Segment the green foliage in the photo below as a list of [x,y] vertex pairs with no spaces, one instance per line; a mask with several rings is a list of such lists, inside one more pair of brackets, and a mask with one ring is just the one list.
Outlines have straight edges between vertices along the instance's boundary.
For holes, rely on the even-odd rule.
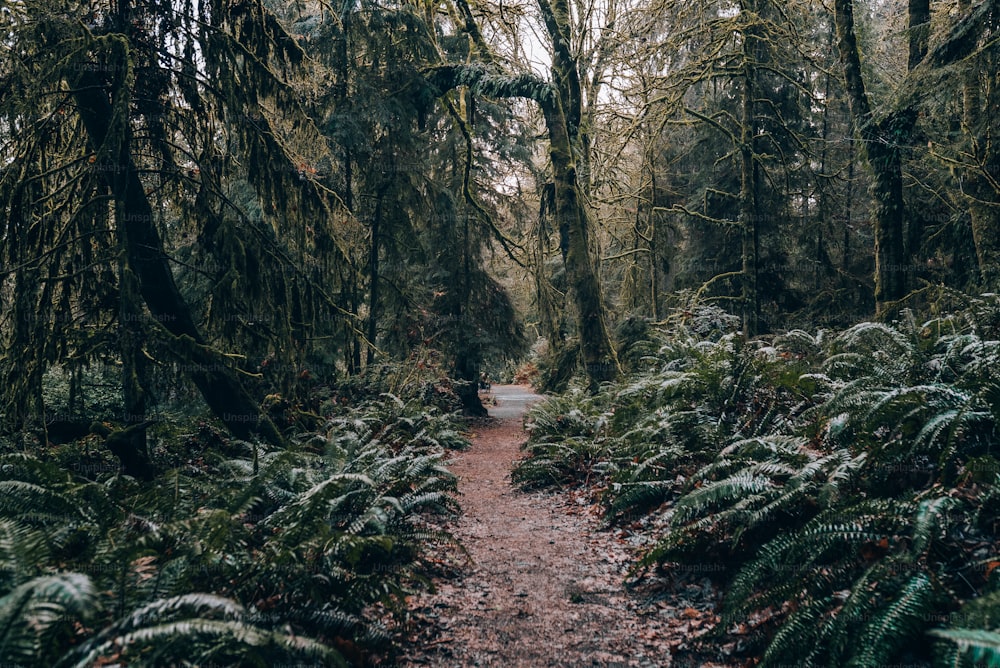
[[976,664],[994,667],[1000,666],[1000,632],[975,629],[956,628],[944,630],[934,630],[930,633],[937,637],[942,638],[955,644],[957,654],[949,665],[971,665],[967,661],[966,657]]
[[113,470],[86,472],[97,480],[76,475],[28,454],[11,454],[0,457],[0,585],[0,656],[5,661],[41,665],[82,666],[114,660],[157,666],[180,662],[259,666],[301,661],[346,666],[366,655],[391,653],[385,622],[403,611],[403,597],[425,581],[421,560],[426,544],[451,541],[431,519],[456,512],[454,477],[442,465],[446,449],[466,444],[450,418],[387,395],[371,403],[343,410],[317,433],[303,435],[287,450],[272,450],[258,444],[235,442],[170,471],[143,486]]
[[98,598],[92,582],[84,575],[76,572],[36,577],[18,586],[0,599],[0,654],[6,662],[40,665],[49,663],[54,658],[53,647],[64,643],[73,636],[73,621],[86,622],[94,615],[98,607]]
[[526,488],[556,485],[562,486],[590,480],[593,475],[601,473],[608,466],[607,453],[600,434],[606,428],[609,415],[600,411],[595,398],[582,390],[575,390],[532,405],[526,419],[526,428],[531,436],[526,446],[528,456],[516,464],[512,474],[512,481]]
[[595,396],[570,393],[535,406],[527,460],[519,464],[522,479],[537,484],[589,481],[601,494],[609,523],[652,513],[648,527],[667,527],[632,571],[637,577],[653,566],[670,571],[672,564],[705,565],[726,589],[717,635],[736,630],[746,650],[767,664],[880,666],[931,654],[931,629],[947,621],[952,628],[933,631],[945,666],[995,660],[995,596],[975,597],[986,588],[995,558],[1000,472],[996,461],[999,349],[980,322],[992,322],[988,306],[978,302],[972,310],[918,324],[912,313],[895,323],[861,323],[841,333],[790,331],[769,341],[746,341],[708,328],[703,339],[681,322],[669,331],[638,327],[648,344],[632,333],[631,377]]
[[949,621],[948,628],[935,628],[928,633],[932,636],[942,640],[936,644],[938,665],[967,667],[976,666],[1000,666],[1000,591],[994,590],[968,602],[959,610],[944,617],[941,621]]

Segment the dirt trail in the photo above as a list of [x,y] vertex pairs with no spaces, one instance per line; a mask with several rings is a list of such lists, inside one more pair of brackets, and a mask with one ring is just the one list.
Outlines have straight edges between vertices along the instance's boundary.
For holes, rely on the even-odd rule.
[[493,386],[497,405],[489,410],[495,420],[475,432],[471,449],[458,455],[449,467],[459,478],[463,516],[450,528],[468,551],[471,561],[461,563],[458,576],[437,582],[438,592],[411,600],[414,617],[430,621],[411,643],[401,666],[669,666],[671,651],[683,646],[706,622],[705,588],[695,585],[689,597],[650,605],[624,589],[622,579],[632,557],[624,534],[600,530],[595,508],[581,498],[563,494],[521,492],[511,486],[509,475],[526,437],[521,424],[526,406],[540,397],[519,386]]

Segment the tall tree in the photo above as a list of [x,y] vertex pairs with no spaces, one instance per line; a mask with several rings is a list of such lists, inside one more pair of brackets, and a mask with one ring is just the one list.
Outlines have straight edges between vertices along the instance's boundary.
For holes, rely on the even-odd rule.
[[[328,69],[335,85],[323,88],[311,107],[332,150],[344,166],[334,185],[365,232],[363,239],[354,239],[356,253],[365,258],[351,282],[352,301],[359,310],[364,299],[364,336],[355,336],[353,367],[362,368],[362,346],[366,366],[433,350],[451,375],[468,414],[484,414],[477,390],[482,365],[519,354],[523,342],[518,320],[502,288],[485,272],[483,254],[491,242],[508,248],[510,243],[500,231],[501,200],[492,181],[502,179],[495,165],[525,161],[524,140],[509,109],[475,97],[468,89],[454,91],[438,100],[424,84],[419,67],[444,60],[468,60],[470,53],[469,39],[446,29],[438,6],[384,5],[362,1],[346,3],[335,15],[313,6],[289,9],[286,18],[302,36],[305,51]],[[490,157],[474,150],[477,143],[490,147]]]
[[[593,225],[587,203],[587,173],[587,133],[580,128],[583,121],[583,96],[570,7],[567,0],[538,0],[537,4],[544,27],[551,58],[548,83],[527,72],[509,76],[481,65],[464,66],[443,65],[428,69],[428,80],[441,94],[460,86],[468,86],[478,95],[498,98],[521,97],[533,100],[539,106],[545,123],[552,174],[552,211],[560,229],[564,230],[567,285],[573,296],[582,360],[592,387],[618,376],[620,372],[608,330],[599,277],[591,249]],[[466,20],[465,27],[484,55],[490,53],[471,11],[465,3],[459,2]]]
[[[875,117],[863,73],[855,25],[853,0],[835,0],[835,22],[848,99],[855,129],[864,149],[871,173],[872,219],[875,235],[875,297],[877,310],[883,310],[888,303],[901,299],[906,294],[908,282],[908,263],[905,253],[905,206],[903,193],[902,150],[909,140],[917,116],[909,109],[900,109],[879,120]],[[919,39],[910,51],[911,58],[920,54]],[[921,17],[919,12],[910,16]]]
[[[0,201],[6,223],[2,243],[17,284],[41,276],[44,286],[15,297],[21,310],[34,307],[43,326],[12,328],[3,361],[12,415],[23,419],[42,406],[30,405],[48,365],[110,352],[116,326],[124,332],[118,353],[125,364],[126,423],[144,423],[143,362],[164,352],[200,390],[209,407],[235,435],[284,441],[246,386],[246,371],[256,370],[252,356],[278,355],[289,364],[300,362],[317,323],[340,321],[343,312],[329,293],[339,256],[332,205],[314,176],[319,153],[308,154],[315,131],[302,111],[290,79],[304,64],[302,51],[260,2],[156,3],[115,2],[69,6],[40,0],[11,7],[4,15],[7,44],[2,65],[6,84],[0,102],[5,137],[22,167],[2,174]],[[221,350],[237,341],[250,359],[240,364]],[[93,299],[95,274],[107,298]],[[45,351],[35,358],[23,356],[30,347]],[[32,372],[24,376],[19,367],[28,359]],[[171,365],[157,359],[162,374]],[[92,336],[93,322],[103,338]],[[308,261],[320,254],[325,263]]]
[[[962,129],[965,142],[957,162],[963,166],[962,193],[968,207],[979,270],[980,286],[986,290],[996,290],[1000,285],[1000,168],[1000,120],[996,113],[1000,100],[1000,78],[996,72],[1000,61],[995,51],[975,54],[968,68],[962,75]],[[995,13],[987,18],[993,34],[1000,28],[1000,17]],[[959,7],[967,16],[971,9],[969,0],[960,0]]]

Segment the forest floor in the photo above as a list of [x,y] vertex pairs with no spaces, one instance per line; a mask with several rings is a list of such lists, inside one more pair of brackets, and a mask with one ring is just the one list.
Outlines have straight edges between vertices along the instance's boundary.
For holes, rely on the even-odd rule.
[[436,592],[410,598],[412,625],[404,642],[403,666],[729,666],[737,663],[712,663],[727,653],[725,647],[706,653],[694,646],[715,620],[718,593],[707,579],[696,573],[667,579],[652,575],[633,587],[625,587],[625,577],[638,552],[628,530],[601,527],[600,508],[583,492],[523,492],[511,485],[510,472],[526,436],[522,424],[527,405],[540,398],[521,386],[493,386],[490,416],[474,429],[471,449],[458,453],[449,467],[458,477],[462,515],[448,527],[468,553],[441,554],[441,572],[435,581]]

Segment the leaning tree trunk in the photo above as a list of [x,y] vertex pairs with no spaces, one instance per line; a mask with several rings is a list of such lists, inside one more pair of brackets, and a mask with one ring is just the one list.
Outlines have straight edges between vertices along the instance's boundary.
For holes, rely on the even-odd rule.
[[[122,360],[122,385],[125,413],[123,420],[126,427],[143,424],[147,418],[146,368],[147,362],[142,351],[141,298],[135,276],[122,256],[119,265],[119,314],[120,352]],[[129,436],[115,442],[121,446],[115,454],[121,463],[123,472],[136,478],[150,480],[155,472],[150,461],[147,445],[146,429],[137,427],[129,432]],[[124,230],[120,230],[119,235],[123,242],[126,237]],[[118,225],[123,226],[125,222],[118,215]]]
[[284,440],[272,422],[259,409],[240,381],[234,369],[209,347],[197,328],[173,278],[153,214],[127,140],[127,113],[116,113],[108,94],[108,85],[96,72],[84,70],[73,81],[73,96],[96,157],[94,165],[104,176],[120,211],[119,222],[124,226],[121,231],[125,241],[126,265],[134,272],[142,298],[154,321],[175,337],[175,350],[180,349],[190,367],[189,375],[213,412],[235,436],[245,439],[257,434],[274,444],[282,445]]
[[907,267],[904,242],[905,216],[901,162],[901,148],[912,129],[915,116],[907,110],[898,111],[879,123],[874,120],[863,77],[854,25],[853,0],[835,0],[835,19],[839,51],[844,73],[849,105],[853,123],[866,153],[872,177],[871,193],[873,198],[872,216],[875,236],[875,292],[876,310],[881,313],[888,303],[903,298],[907,289]]

